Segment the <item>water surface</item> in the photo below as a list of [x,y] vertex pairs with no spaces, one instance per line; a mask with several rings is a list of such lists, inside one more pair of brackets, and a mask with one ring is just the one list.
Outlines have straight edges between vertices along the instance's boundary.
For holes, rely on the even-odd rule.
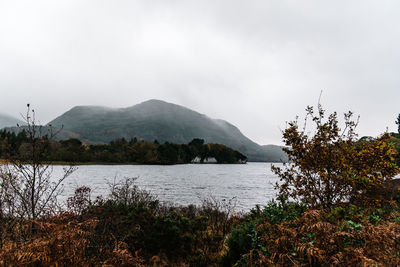
[[[179,205],[200,204],[202,199],[212,196],[219,200],[226,201],[235,198],[237,210],[248,210],[252,208],[257,204],[264,205],[269,201],[274,198],[276,193],[273,185],[279,180],[271,171],[271,163],[249,163],[245,164],[234,164],[230,165],[218,164],[192,164],[165,166],[153,165],[90,165],[78,166],[78,169],[64,181],[65,190],[61,198],[65,199],[73,194],[74,189],[80,186],[89,186],[92,190],[92,194],[93,198],[98,195],[108,196],[109,190],[108,182],[117,181],[129,177],[136,177],[136,184],[141,188],[149,191],[156,196],[161,201]],[[53,176],[58,177],[62,172],[62,166],[54,166]]]

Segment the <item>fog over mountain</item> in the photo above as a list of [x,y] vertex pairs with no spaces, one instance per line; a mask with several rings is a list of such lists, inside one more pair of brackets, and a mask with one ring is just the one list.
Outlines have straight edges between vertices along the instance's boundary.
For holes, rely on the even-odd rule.
[[0,129],[6,127],[13,127],[17,126],[17,124],[21,125],[25,123],[24,122],[16,118],[6,114],[2,113],[0,113]]
[[158,100],[151,100],[126,108],[111,108],[96,106],[78,106],[73,108],[52,121],[48,124],[56,128],[64,127],[58,138],[77,138],[87,143],[107,143],[118,138],[130,139],[135,137],[139,140],[153,141],[156,140],[161,143],[167,142],[180,143],[188,143],[195,138],[199,138],[204,139],[206,143],[218,143],[226,145],[247,155],[251,161],[276,161],[285,160],[285,155],[278,146],[261,146],[244,136],[238,128],[226,121],[222,120],[212,119],[204,115],[185,107]]
[[322,103],[329,113],[337,111],[341,120],[344,112],[351,110],[361,117],[357,131],[360,135],[377,136],[386,130],[393,131],[397,130],[395,119],[400,111],[397,104],[400,97],[400,37],[400,1],[393,0],[373,1],[269,0],[168,1],[162,0],[109,1],[87,0],[83,1],[11,0],[0,2],[0,91],[4,94],[0,99],[0,110],[16,117],[25,109],[26,103],[31,103],[37,112],[37,118],[47,123],[57,115],[77,105],[94,105],[116,107],[124,107],[150,99],[157,98],[188,107],[215,118],[223,118],[240,128],[243,133],[260,144],[282,144],[281,130],[285,128],[286,122],[303,115],[306,105],[316,105],[322,89]]

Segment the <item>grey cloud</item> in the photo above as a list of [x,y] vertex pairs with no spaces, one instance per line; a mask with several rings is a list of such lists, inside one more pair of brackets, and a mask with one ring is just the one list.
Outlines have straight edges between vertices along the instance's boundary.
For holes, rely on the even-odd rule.
[[283,0],[249,1],[69,1],[0,1],[0,90],[3,96],[0,100],[0,111],[15,115],[24,110],[25,103],[31,102],[45,123],[73,106],[89,104],[118,107],[129,106],[151,98],[157,98],[187,106],[216,118],[226,119],[236,125],[249,137],[262,144],[280,142],[280,129],[298,114],[302,115],[306,104],[316,104],[320,90],[324,90],[322,101],[329,111],[345,112],[350,109],[361,115],[360,135],[377,135],[387,129],[395,131],[394,121],[398,110],[400,77],[397,73],[400,66],[400,40],[399,13],[400,5],[399,1],[289,1]]

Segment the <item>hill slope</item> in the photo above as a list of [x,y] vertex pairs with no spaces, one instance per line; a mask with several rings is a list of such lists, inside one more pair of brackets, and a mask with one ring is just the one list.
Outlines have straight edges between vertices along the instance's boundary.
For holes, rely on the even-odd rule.
[[0,129],[7,127],[14,127],[18,124],[22,125],[25,124],[24,122],[18,119],[8,115],[1,113],[0,114]]
[[49,123],[54,127],[59,128],[63,126],[63,130],[60,136],[62,138],[75,137],[89,143],[107,143],[117,138],[122,138],[130,139],[134,137],[149,141],[158,140],[158,142],[188,143],[194,138],[200,138],[204,139],[206,143],[218,143],[226,145],[247,155],[250,161],[280,161],[284,155],[281,151],[274,146],[267,146],[263,147],[255,143],[242,134],[238,128],[231,124],[225,121],[212,119],[204,115],[184,107],[158,100],[150,100],[134,106],[126,108],[115,109],[95,106],[77,106],[68,111]]

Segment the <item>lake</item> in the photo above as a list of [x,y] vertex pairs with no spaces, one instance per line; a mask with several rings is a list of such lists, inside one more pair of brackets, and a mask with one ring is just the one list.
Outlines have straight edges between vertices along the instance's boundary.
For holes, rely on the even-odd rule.
[[[271,163],[248,163],[246,164],[192,164],[165,166],[155,165],[82,165],[64,181],[65,190],[59,200],[64,200],[73,194],[75,188],[85,185],[92,189],[92,199],[99,195],[107,196],[109,189],[108,183],[130,177],[136,177],[136,184],[141,188],[149,191],[162,202],[179,205],[200,204],[203,199],[213,197],[222,201],[228,201],[233,198],[236,203],[236,211],[247,211],[257,204],[263,205],[275,197],[274,184],[279,180],[271,171]],[[62,166],[54,166],[53,177],[58,177],[62,172]],[[279,163],[272,163],[276,165],[282,165]]]

